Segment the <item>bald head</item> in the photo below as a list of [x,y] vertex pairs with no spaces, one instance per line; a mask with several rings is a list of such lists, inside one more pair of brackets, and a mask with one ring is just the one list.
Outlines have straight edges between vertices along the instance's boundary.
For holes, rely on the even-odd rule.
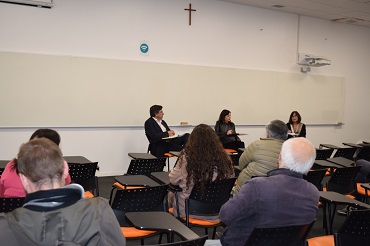
[[305,174],[309,171],[313,164],[316,157],[316,152],[315,148],[309,140],[305,138],[292,138],[285,141],[282,147],[279,159],[279,168],[286,168],[293,171],[298,173]]

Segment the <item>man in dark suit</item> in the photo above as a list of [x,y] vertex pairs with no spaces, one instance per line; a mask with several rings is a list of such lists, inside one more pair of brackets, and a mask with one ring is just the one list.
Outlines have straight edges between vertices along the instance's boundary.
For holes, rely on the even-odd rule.
[[168,137],[175,136],[175,132],[169,128],[167,124],[163,119],[164,114],[162,109],[163,107],[159,105],[154,105],[150,107],[150,118],[146,120],[145,125],[145,133],[150,143],[150,148],[149,146],[150,153],[157,157],[163,157],[165,152],[174,151],[179,151],[183,148],[187,141],[189,134],[187,133],[183,135],[173,139],[167,140],[163,140],[163,138]]

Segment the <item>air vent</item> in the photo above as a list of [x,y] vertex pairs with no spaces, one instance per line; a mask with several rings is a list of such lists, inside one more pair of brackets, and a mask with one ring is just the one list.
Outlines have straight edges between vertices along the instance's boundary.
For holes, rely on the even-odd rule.
[[364,19],[356,18],[347,17],[345,18],[333,19],[332,21],[343,23],[352,24],[364,22],[366,21]]

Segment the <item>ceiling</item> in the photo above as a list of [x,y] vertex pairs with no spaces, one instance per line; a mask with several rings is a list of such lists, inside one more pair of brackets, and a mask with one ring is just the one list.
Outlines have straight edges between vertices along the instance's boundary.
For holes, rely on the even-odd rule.
[[363,26],[370,28],[370,0],[220,0],[222,1],[241,4],[273,10],[291,13],[323,19],[331,20],[337,22]]

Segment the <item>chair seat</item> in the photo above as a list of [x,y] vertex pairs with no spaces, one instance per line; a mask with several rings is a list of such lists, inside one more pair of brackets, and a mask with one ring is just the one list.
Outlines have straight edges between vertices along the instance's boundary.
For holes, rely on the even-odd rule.
[[334,246],[334,236],[332,235],[328,235],[326,236],[320,236],[308,239],[307,238],[308,246]]
[[119,188],[124,190],[125,189],[131,189],[146,188],[143,186],[126,186],[126,187],[119,183],[120,182],[115,182],[113,185],[114,187]]
[[237,153],[237,151],[233,149],[223,149],[228,153]]
[[[189,223],[193,225],[206,226],[214,226],[219,224],[222,222],[219,220],[215,221],[211,221],[199,219],[193,218],[189,218]],[[173,208],[170,208],[168,209],[169,213],[173,214]],[[186,221],[186,218],[180,218],[184,221]]]
[[345,196],[351,199],[355,199],[355,196],[348,194],[345,195]]
[[158,232],[155,231],[145,230],[141,230],[137,229],[134,227],[121,227],[121,230],[125,238],[137,238],[149,236]]
[[169,153],[164,153],[164,157],[165,156],[170,158],[174,156],[173,154]]
[[84,198],[92,198],[95,196],[89,191],[85,191],[84,194]]
[[[214,226],[220,224],[221,222],[220,220],[216,221],[210,221],[199,219],[193,218],[189,218],[189,223],[194,225],[205,226]],[[186,219],[184,218],[183,218],[184,220]]]

